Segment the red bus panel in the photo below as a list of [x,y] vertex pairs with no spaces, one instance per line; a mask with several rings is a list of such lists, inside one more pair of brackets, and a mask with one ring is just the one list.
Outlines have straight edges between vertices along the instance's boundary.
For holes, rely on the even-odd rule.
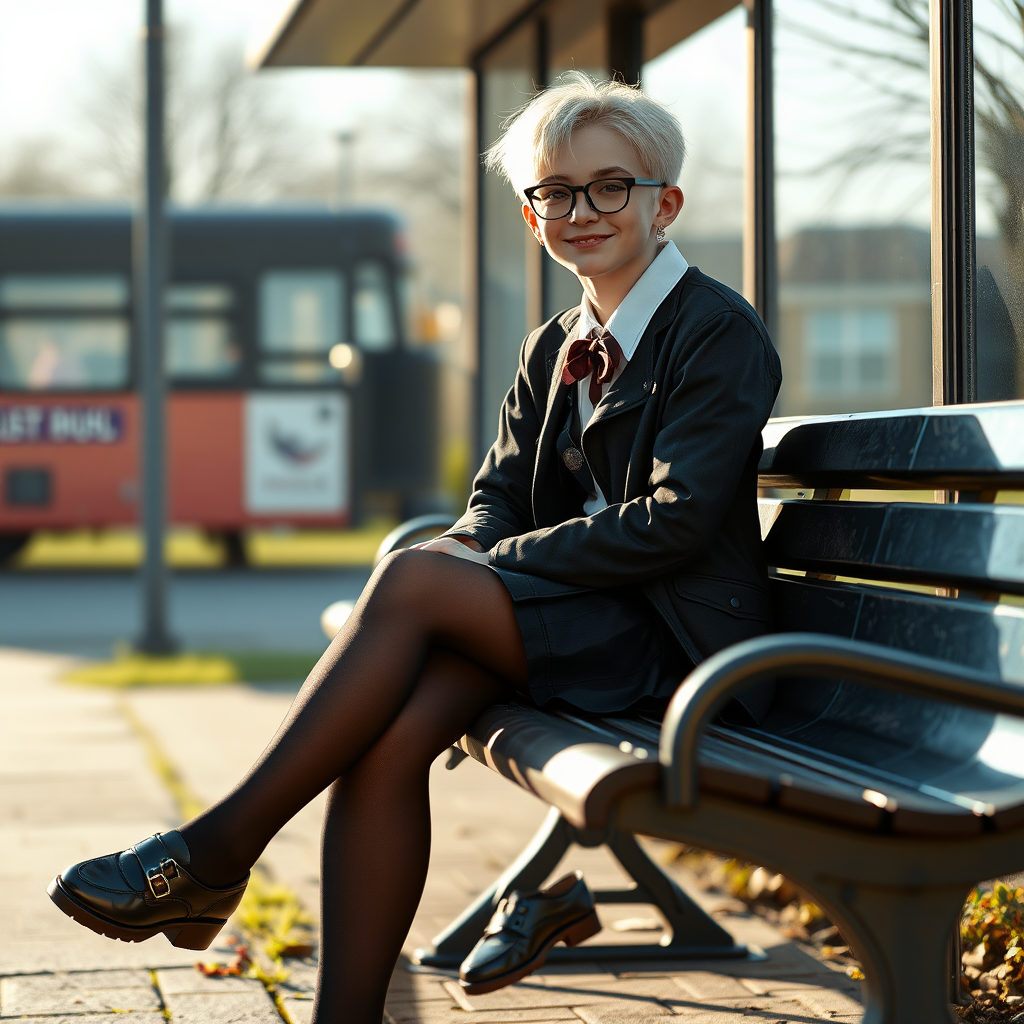
[[[328,527],[346,526],[350,520],[348,406],[345,397],[327,393],[194,392],[171,394],[167,401],[167,449],[171,522],[215,529],[232,529],[281,523]],[[94,393],[83,395],[0,396],[0,532],[23,532],[37,529],[98,528],[136,523],[139,510],[138,446],[139,442],[138,402],[134,395]]]

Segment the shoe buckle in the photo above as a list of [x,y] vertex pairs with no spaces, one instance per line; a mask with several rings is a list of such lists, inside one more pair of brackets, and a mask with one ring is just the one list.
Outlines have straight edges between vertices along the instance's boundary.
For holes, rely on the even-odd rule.
[[169,880],[179,876],[176,862],[166,857],[161,860],[159,867],[147,869],[147,880],[154,897],[158,899],[170,894],[171,888]]

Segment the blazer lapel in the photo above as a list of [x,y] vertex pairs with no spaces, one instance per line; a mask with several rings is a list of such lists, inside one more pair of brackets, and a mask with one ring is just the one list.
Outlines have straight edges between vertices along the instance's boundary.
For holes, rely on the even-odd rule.
[[551,471],[552,461],[557,459],[557,438],[565,412],[569,386],[561,383],[561,374],[568,350],[575,338],[575,331],[579,316],[578,307],[561,316],[558,323],[564,334],[564,340],[556,351],[554,358],[548,365],[549,384],[544,417],[538,442],[531,492],[534,520],[539,525],[548,522],[551,518],[540,505],[548,497],[546,488],[541,485]]
[[653,377],[655,357],[655,338],[672,320],[676,304],[671,301],[674,292],[659,306],[643,334],[637,348],[621,374],[598,404],[589,425],[593,427],[627,411],[646,400],[650,396],[655,385]]
[[628,486],[629,469],[627,465],[634,438],[630,429],[625,437],[616,427],[616,418],[644,404],[655,391],[654,366],[664,330],[671,324],[676,304],[667,298],[658,309],[645,330],[632,358],[597,406],[593,416],[583,433],[583,449],[594,474],[608,501],[624,500],[625,490],[619,490]]

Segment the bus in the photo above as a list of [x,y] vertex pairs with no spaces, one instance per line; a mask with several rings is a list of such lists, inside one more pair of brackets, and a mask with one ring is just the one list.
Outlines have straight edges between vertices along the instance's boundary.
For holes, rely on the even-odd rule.
[[[439,368],[435,352],[411,332],[407,286],[411,268],[399,221],[388,213],[296,208],[218,208],[169,210],[170,270],[166,292],[167,462],[170,523],[196,526],[224,539],[230,562],[244,561],[243,530],[261,527],[345,528],[374,513],[400,516],[423,508],[437,491]],[[106,528],[138,522],[140,501],[138,351],[133,282],[131,209],[41,208],[0,209],[0,560],[19,550],[36,529]]]

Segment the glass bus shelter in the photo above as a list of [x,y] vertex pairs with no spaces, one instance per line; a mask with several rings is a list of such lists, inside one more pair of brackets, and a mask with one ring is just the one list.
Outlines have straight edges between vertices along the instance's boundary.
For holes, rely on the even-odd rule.
[[[299,0],[263,49],[261,66],[367,66],[467,68],[471,79],[470,152],[478,154],[495,138],[505,117],[568,68],[622,76],[667,103],[683,124],[689,151],[682,181],[687,206],[670,234],[690,263],[742,292],[765,319],[780,351],[786,377],[776,414],[827,413],[1016,398],[1024,391],[1024,0],[745,0],[453,0]],[[468,288],[477,365],[476,454],[493,438],[498,406],[514,375],[520,343],[529,329],[579,300],[579,285],[532,242],[510,188],[474,162]]]

